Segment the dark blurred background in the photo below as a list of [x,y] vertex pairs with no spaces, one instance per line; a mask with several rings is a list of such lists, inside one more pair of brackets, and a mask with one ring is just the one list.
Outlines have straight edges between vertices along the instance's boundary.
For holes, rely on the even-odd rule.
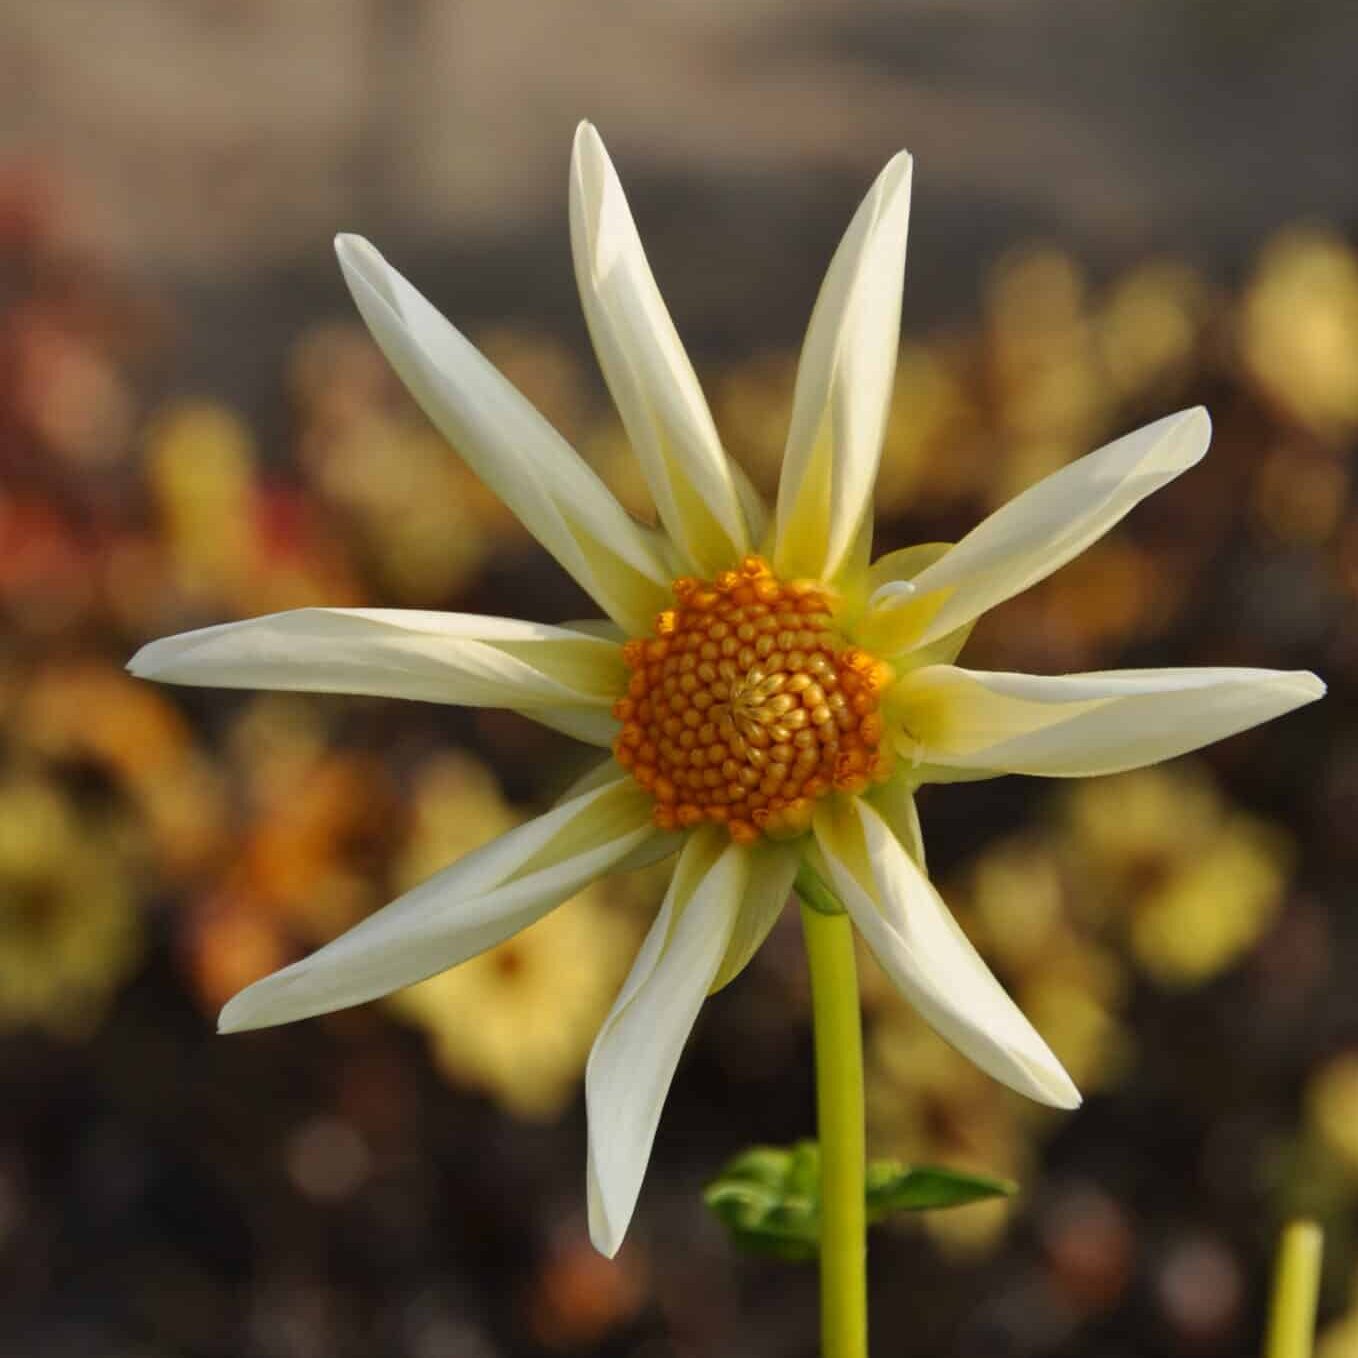
[[928,791],[921,803],[935,874],[961,919],[1090,1097],[1076,1116],[1050,1116],[984,1079],[923,1027],[863,961],[873,1152],[1014,1175],[1022,1195],[880,1230],[872,1245],[873,1323],[879,1352],[976,1358],[1255,1353],[1269,1255],[1280,1221],[1309,1210],[1328,1227],[1322,1358],[1358,1356],[1358,931],[1350,907],[1358,811],[1358,516],[1352,488],[1358,421],[1358,9],[1342,0],[699,0],[643,6],[467,0],[0,0],[0,1352],[18,1358],[511,1358],[814,1354],[815,1270],[737,1257],[699,1201],[702,1184],[746,1143],[792,1141],[813,1129],[807,1000],[796,917],[790,912],[744,977],[708,1006],[674,1087],[629,1245],[612,1265],[591,1252],[584,1227],[583,1060],[658,898],[651,874],[597,886],[501,950],[378,1006],[242,1038],[212,1036],[221,1001],[547,801],[581,765],[581,751],[510,715],[371,701],[155,689],[121,673],[138,644],[171,631],[309,603],[454,608],[554,619],[580,616],[580,596],[419,418],[356,323],[328,243],[337,229],[367,233],[520,384],[641,515],[646,496],[597,379],[574,297],[566,225],[566,165],[575,121],[594,118],[617,159],[654,266],[731,449],[767,488],[777,470],[798,343],[826,261],[871,176],[902,145],[917,156],[904,344],[879,495],[881,547],[956,537],[1017,490],[1122,430],[1201,400],[1215,417],[1212,455],[1082,559],[984,622],[965,658],[978,667],[1058,671],[1128,664],[1242,664],[1316,668],[1332,686],[1326,702],[1165,768],[1081,785],[1011,779]]

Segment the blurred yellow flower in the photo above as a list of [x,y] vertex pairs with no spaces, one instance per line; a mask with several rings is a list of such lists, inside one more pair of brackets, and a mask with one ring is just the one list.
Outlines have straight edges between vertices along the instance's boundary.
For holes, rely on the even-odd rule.
[[[945,1044],[900,999],[889,995],[866,1037],[866,1093],[870,1154],[901,1158],[909,1163],[937,1164],[1020,1178],[1031,1162],[1034,1146],[1024,1106]],[[1006,1200],[999,1199],[911,1218],[947,1251],[970,1256],[987,1252],[999,1243],[1012,1213]]]
[[1138,771],[1071,788],[1064,809],[1065,823],[1074,844],[1098,875],[1085,899],[1091,902],[1110,893],[1131,893],[1162,878],[1168,865],[1191,856],[1217,825],[1221,803],[1210,775],[1201,767],[1183,759],[1170,766]]
[[1322,1330],[1317,1344],[1315,1358],[1358,1358],[1358,1278],[1355,1278],[1350,1290],[1350,1304],[1348,1310]]
[[35,1025],[67,1038],[85,1037],[97,1026],[109,1001],[138,962],[142,947],[142,928],[128,842],[114,827],[81,814],[56,783],[37,774],[12,771],[0,776],[0,1030]]
[[[386,1002],[395,1012],[428,1032],[433,1057],[450,1080],[483,1091],[515,1117],[532,1120],[555,1118],[577,1093],[591,1045],[635,951],[639,933],[630,915],[610,907],[604,887],[594,885],[510,939],[459,966],[392,995]],[[416,781],[414,831],[397,867],[401,885],[416,882],[521,822],[504,800],[491,771],[467,754],[453,753],[429,761]]]
[[1289,877],[1292,850],[1283,832],[1255,817],[1229,807],[1204,769],[1182,762],[1078,786],[1070,792],[1066,810],[1070,850],[1087,884],[1087,900],[1124,919],[1132,952],[1145,972],[1164,985],[1196,985],[1234,964],[1266,933],[1281,907]]
[[558,1115],[579,1089],[591,1046],[635,950],[637,936],[624,916],[606,906],[603,890],[595,885],[500,945],[455,968],[393,995],[389,1002],[398,1013],[427,1030],[434,1058],[452,1081],[483,1090],[510,1113],[524,1119],[550,1119]]
[[246,423],[225,406],[209,401],[185,401],[161,411],[149,427],[146,449],[146,473],[169,554],[169,571],[176,588],[191,601],[237,598],[253,567],[252,533],[256,472],[254,443]]
[[372,868],[389,841],[397,798],[386,768],[374,756],[336,745],[326,722],[289,695],[268,695],[253,700],[228,731],[227,741],[245,796],[246,825],[225,884],[229,892],[254,902],[294,944],[326,942],[379,905]]
[[287,487],[262,475],[251,431],[240,416],[222,404],[206,401],[179,401],[156,414],[147,435],[146,478],[159,525],[171,597],[167,602],[175,612],[227,605],[246,611],[306,606],[320,598],[342,596],[358,603],[355,584],[345,558],[317,528],[310,507]]
[[1328,540],[1341,523],[1349,500],[1350,482],[1348,470],[1340,455],[1333,450],[1284,443],[1269,450],[1254,476],[1252,507],[1255,519],[1274,538],[1286,544],[1319,544]]
[[151,690],[133,682],[117,667],[94,660],[49,664],[25,675],[17,702],[16,728],[32,748],[53,759],[89,760],[116,782],[138,809],[147,829],[160,871],[173,881],[192,877],[213,863],[225,840],[225,791],[221,778],[195,740],[183,716]]
[[1120,1017],[1126,989],[1123,971],[1108,954],[1089,942],[1069,940],[1065,952],[1023,979],[1015,988],[1021,1002],[1051,1028],[1056,1055],[1086,1089],[1103,1089],[1116,1084],[1123,1074],[1132,1054],[1132,1037]]
[[1330,1059],[1313,1074],[1308,1084],[1305,1097],[1307,1120],[1325,1146],[1341,1158],[1349,1172],[1358,1175],[1358,1051],[1350,1050]]
[[1202,277],[1185,264],[1173,261],[1153,261],[1128,271],[1113,283],[1099,310],[1096,325],[1101,360],[1121,399],[1163,399],[1176,395],[1197,372],[1201,336],[1211,314],[1211,296]]
[[448,751],[423,763],[411,788],[412,814],[411,828],[396,862],[393,881],[398,889],[406,889],[521,822],[504,798],[498,780],[487,765],[467,751]]
[[468,586],[500,541],[513,541],[519,534],[501,507],[422,419],[369,413],[328,444],[323,457],[312,461],[317,487],[348,521],[384,591],[407,603],[437,602]]
[[1246,368],[1272,401],[1314,433],[1341,439],[1358,427],[1358,255],[1341,237],[1324,230],[1297,228],[1279,234],[1263,251],[1240,310],[1239,343]]
[[1005,456],[986,486],[991,504],[1001,504],[1071,461],[1101,433],[1108,414],[1109,399],[1092,336],[1084,278],[1073,258],[1051,248],[1032,247],[1005,256],[987,284],[986,368]]
[[1224,822],[1200,855],[1181,864],[1157,889],[1149,890],[1136,907],[1131,926],[1132,949],[1145,970],[1160,982],[1179,985],[1202,983],[1227,968],[1252,948],[1276,919],[1286,887],[1290,855],[1282,834],[1246,815],[1231,815]]

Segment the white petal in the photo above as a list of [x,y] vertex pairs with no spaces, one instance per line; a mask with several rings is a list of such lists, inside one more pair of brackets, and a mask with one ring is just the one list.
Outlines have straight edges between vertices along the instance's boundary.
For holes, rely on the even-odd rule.
[[218,1024],[223,1033],[275,1025],[362,1003],[441,972],[505,940],[605,873],[653,835],[650,797],[622,772],[616,781],[575,798],[462,858],[306,958],[248,987],[225,1005]]
[[601,732],[611,720],[609,705],[627,689],[628,672],[616,642],[557,627],[487,616],[414,610],[308,608],[204,628],[155,641],[140,649],[127,668],[139,677],[189,685],[376,695],[473,706],[552,710],[591,714]]
[[884,168],[855,215],[830,264],[807,330],[797,373],[791,421],[778,494],[774,564],[781,575],[832,578],[847,561],[856,538],[870,517],[872,497],[895,373],[912,172],[911,157],[902,151]]
[[591,1239],[598,1250],[611,1257],[618,1249],[635,1208],[662,1108],[686,1039],[719,968],[746,883],[748,855],[713,826],[691,833],[659,914],[590,1054],[586,1079],[589,1131],[588,1192]]
[[713,992],[721,989],[740,974],[768,935],[789,899],[801,858],[801,844],[763,839],[745,850],[748,858],[748,884],[739,908],[731,937],[718,974],[712,985]]
[[891,589],[881,589],[872,602],[899,610],[898,630],[920,647],[932,643],[1055,571],[1112,528],[1143,498],[1167,484],[1202,458],[1210,440],[1210,419],[1201,407],[1164,418],[1120,439],[1052,474],[991,515],[940,559],[912,577],[910,594],[893,598]]
[[861,799],[822,801],[814,822],[817,846],[829,870],[831,885],[893,983],[942,1037],[991,1076],[1039,1102],[1065,1108],[1079,1106],[1080,1095],[1053,1053],[995,979],[951,915],[941,898],[880,816]]
[[362,238],[342,234],[335,246],[349,288],[373,336],[426,414],[481,477],[629,636],[649,631],[655,613],[666,605],[673,566],[661,541],[630,518],[585,462],[485,357]]
[[1068,777],[1114,773],[1172,758],[1272,719],[1323,696],[1324,685],[1313,673],[1231,668],[1200,668],[1109,671],[1049,677],[971,671],[950,666],[931,666],[907,674],[892,690],[892,699],[913,745],[909,753],[922,764],[956,769]]
[[570,222],[576,276],[588,325],[603,373],[649,484],[660,518],[691,569],[706,578],[732,566],[750,549],[750,538],[735,479],[694,372],[653,277],[618,177],[596,129],[584,121],[576,132],[571,168]]

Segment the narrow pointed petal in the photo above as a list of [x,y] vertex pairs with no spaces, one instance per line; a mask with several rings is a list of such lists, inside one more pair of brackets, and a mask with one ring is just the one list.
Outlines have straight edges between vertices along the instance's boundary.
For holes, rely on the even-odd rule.
[[230,1032],[272,1026],[363,1003],[441,972],[505,940],[608,871],[657,833],[650,822],[651,800],[626,774],[615,781],[565,803],[462,858],[306,958],[248,987],[226,1005],[219,1019],[219,1031]]
[[636,1206],[662,1108],[687,1037],[721,964],[747,882],[748,856],[740,846],[729,844],[715,827],[705,827],[690,834],[662,908],[592,1049],[586,1079],[589,1130],[588,1183],[590,1234],[596,1249],[611,1258],[619,1247]]
[[748,883],[719,972],[712,984],[712,992],[720,990],[740,974],[767,937],[790,897],[801,857],[801,845],[794,843],[764,840],[747,848]]
[[1109,774],[1170,759],[1272,719],[1323,696],[1325,685],[1312,673],[1235,668],[1201,668],[1109,671],[1049,677],[971,671],[951,666],[932,666],[907,674],[892,692],[908,735],[910,756],[926,766],[985,772],[1070,777]]
[[797,373],[791,421],[778,494],[774,564],[780,575],[832,579],[847,564],[853,547],[868,520],[895,373],[913,162],[903,151],[884,168],[855,215],[829,267],[806,334]]
[[937,561],[912,577],[907,591],[888,585],[878,590],[872,603],[897,614],[894,625],[900,643],[921,647],[933,643],[1057,570],[1117,524],[1136,504],[1200,461],[1210,440],[1210,419],[1201,407],[1161,419],[1086,456],[1037,483],[989,517]]
[[876,958],[901,993],[948,1042],[994,1078],[1037,1101],[1064,1109],[1078,1106],[1081,1097],[1059,1061],[987,968],[931,884],[877,812],[861,799],[822,802],[814,823],[817,846],[830,874],[830,882]]
[[631,635],[648,631],[655,613],[665,606],[673,564],[659,538],[634,521],[573,449],[468,340],[362,238],[343,234],[335,241],[339,261],[358,308],[379,346],[433,423],[480,476],[613,619]]
[[690,570],[707,578],[734,565],[751,545],[738,487],[695,374],[653,277],[618,177],[597,130],[585,121],[576,132],[571,168],[570,219],[575,272],[590,333],[606,381],[641,464],[662,522]]
[[143,647],[128,664],[138,677],[188,685],[375,695],[473,706],[518,708],[536,716],[538,710],[588,714],[601,726],[612,721],[609,705],[626,690],[628,672],[617,643],[564,628],[486,616],[413,610],[307,608],[204,628],[155,641]]

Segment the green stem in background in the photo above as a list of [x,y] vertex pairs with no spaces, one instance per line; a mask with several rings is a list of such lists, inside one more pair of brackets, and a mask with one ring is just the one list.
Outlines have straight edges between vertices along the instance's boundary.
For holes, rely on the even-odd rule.
[[812,992],[821,1183],[820,1257],[822,1358],[867,1358],[865,1142],[862,1041],[853,929],[850,919],[822,882],[803,870],[797,881]]
[[1293,1221],[1284,1230],[1279,1247],[1264,1358],[1312,1358],[1317,1305],[1320,1282],[1323,1239],[1321,1228],[1313,1221]]

